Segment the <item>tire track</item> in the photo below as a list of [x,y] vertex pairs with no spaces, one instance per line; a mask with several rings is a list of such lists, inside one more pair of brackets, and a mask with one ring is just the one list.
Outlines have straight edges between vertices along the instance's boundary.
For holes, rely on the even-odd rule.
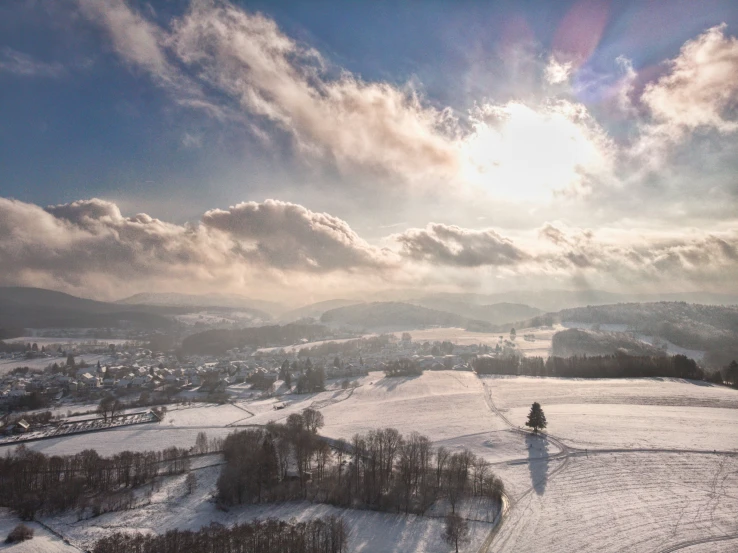
[[681,549],[684,549],[691,546],[730,540],[738,539],[738,533],[730,534],[731,535],[715,536],[681,542],[655,552],[656,553],[672,553]]

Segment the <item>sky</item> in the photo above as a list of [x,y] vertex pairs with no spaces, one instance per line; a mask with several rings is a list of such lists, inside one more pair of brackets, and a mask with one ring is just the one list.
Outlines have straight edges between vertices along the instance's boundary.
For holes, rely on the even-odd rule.
[[229,293],[301,303],[392,290],[455,291],[489,293],[517,289],[601,289],[618,292],[738,291],[738,4],[730,0],[424,2],[250,1],[22,0],[0,6],[0,285],[40,286],[101,299],[116,299],[139,292]]

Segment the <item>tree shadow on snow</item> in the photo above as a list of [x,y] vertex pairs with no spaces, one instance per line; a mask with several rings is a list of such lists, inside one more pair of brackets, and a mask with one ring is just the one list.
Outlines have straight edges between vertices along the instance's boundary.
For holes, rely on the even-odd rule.
[[528,450],[528,466],[530,473],[532,487],[538,495],[544,495],[547,482],[547,476],[549,461],[549,453],[548,449],[549,445],[548,439],[545,435],[537,434],[528,434],[526,437],[526,446]]
[[375,382],[376,387],[386,388],[387,391],[392,391],[400,385],[413,380],[417,379],[421,375],[411,375],[413,376],[391,377],[386,377],[386,376]]

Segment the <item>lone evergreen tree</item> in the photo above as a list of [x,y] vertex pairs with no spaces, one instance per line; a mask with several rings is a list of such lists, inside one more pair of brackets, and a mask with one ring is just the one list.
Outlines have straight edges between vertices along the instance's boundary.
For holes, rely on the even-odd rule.
[[547,424],[545,415],[539,403],[538,402],[534,402],[529,413],[528,418],[526,425],[531,428],[536,432],[540,429],[546,428]]

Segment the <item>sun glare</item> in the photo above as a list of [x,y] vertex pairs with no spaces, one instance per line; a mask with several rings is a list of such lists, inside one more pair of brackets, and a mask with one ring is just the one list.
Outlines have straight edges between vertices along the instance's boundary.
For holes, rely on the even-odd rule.
[[554,191],[577,189],[582,185],[584,174],[599,171],[607,161],[607,155],[597,133],[581,122],[577,107],[570,104],[562,104],[548,107],[538,111],[520,103],[510,103],[501,107],[487,107],[482,109],[482,115],[475,121],[473,134],[467,139],[465,146],[468,162],[465,175],[469,180],[490,190],[497,196],[525,200],[548,201]]

